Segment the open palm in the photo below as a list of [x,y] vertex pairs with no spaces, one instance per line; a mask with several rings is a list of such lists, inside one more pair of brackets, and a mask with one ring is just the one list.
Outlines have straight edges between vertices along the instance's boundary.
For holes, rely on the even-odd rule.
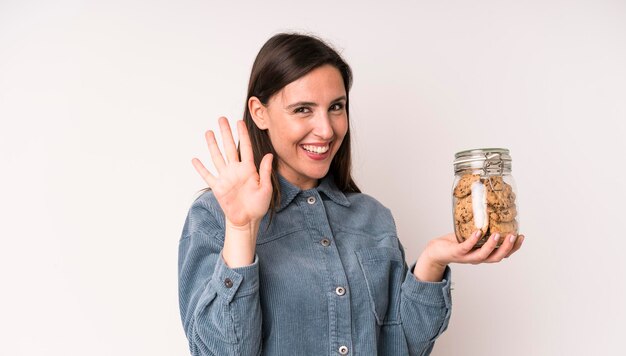
[[220,117],[219,122],[226,157],[226,161],[217,144],[213,131],[207,131],[205,136],[214,165],[218,172],[217,177],[210,173],[197,157],[192,160],[194,167],[213,191],[229,223],[234,226],[242,226],[261,219],[268,210],[272,194],[271,175],[273,154],[268,154],[263,157],[258,173],[255,165],[251,143],[245,123],[241,120],[236,123],[239,136],[241,157],[239,156],[227,118]]

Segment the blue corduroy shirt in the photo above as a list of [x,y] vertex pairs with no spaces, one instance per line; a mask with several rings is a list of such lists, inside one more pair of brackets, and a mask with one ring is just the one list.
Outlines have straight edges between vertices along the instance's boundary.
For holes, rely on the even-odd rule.
[[276,214],[268,228],[269,212],[263,219],[257,236],[255,260],[250,266],[229,269],[221,256],[225,232],[224,214],[211,191],[205,192],[191,205],[179,244],[179,296],[181,317],[192,355],[429,355],[437,337],[446,330],[451,315],[450,268],[446,267],[442,282],[419,281],[412,273],[415,263],[408,267],[390,210],[369,195],[358,193],[344,193],[337,188],[331,176],[324,177],[316,188],[301,190],[279,175],[282,198]]

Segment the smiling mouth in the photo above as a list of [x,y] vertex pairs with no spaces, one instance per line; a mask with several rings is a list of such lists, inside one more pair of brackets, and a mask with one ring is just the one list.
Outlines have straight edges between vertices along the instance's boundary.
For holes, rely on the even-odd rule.
[[330,143],[324,146],[308,145],[301,145],[301,146],[304,150],[309,152],[312,153],[321,155],[329,151],[330,147]]

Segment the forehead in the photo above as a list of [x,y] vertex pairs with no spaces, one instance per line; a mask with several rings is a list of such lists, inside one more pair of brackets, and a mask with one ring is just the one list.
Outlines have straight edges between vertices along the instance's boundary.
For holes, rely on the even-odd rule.
[[288,103],[298,101],[304,101],[320,103],[333,101],[339,97],[346,95],[343,79],[339,70],[333,66],[329,65],[325,65],[313,70],[304,76],[286,85],[275,97],[284,103]]

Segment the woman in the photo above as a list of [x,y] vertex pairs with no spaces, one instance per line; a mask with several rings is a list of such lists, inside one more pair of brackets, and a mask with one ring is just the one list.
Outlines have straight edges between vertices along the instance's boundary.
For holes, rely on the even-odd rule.
[[181,315],[192,355],[347,355],[429,355],[437,337],[447,328],[451,310],[449,263],[497,262],[518,250],[523,239],[508,235],[500,248],[494,249],[499,236],[493,236],[481,249],[471,249],[478,240],[477,235],[460,244],[449,234],[431,241],[413,266],[407,266],[390,211],[373,198],[360,192],[351,175],[349,112],[349,91],[352,79],[350,68],[334,50],[315,37],[295,34],[280,34],[271,38],[261,49],[252,68],[244,120],[236,122],[240,142],[237,150],[227,119],[219,118],[219,124],[224,144],[224,154],[218,148],[213,131],[208,131],[205,138],[218,175],[211,174],[197,158],[191,162],[211,188],[195,201],[190,209],[179,245],[179,286]]

